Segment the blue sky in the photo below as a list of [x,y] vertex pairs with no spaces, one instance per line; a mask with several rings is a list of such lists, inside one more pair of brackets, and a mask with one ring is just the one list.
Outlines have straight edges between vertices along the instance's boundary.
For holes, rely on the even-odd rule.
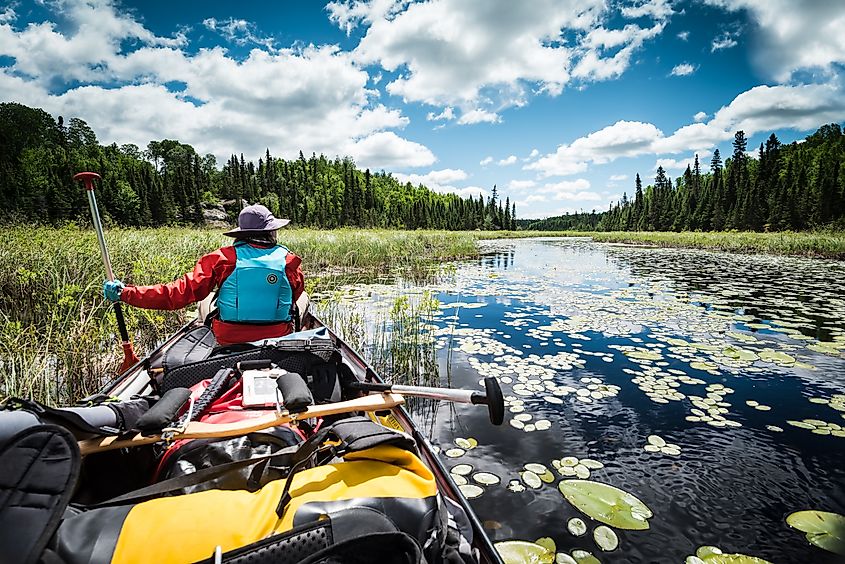
[[401,179],[460,194],[489,193],[493,185],[517,204],[520,217],[539,217],[583,209],[604,209],[625,191],[631,195],[636,172],[650,182],[659,163],[677,177],[696,152],[706,166],[715,147],[728,154],[734,131],[745,129],[752,148],[774,131],[785,142],[799,140],[824,123],[845,121],[845,93],[842,76],[845,54],[845,3],[825,0],[534,0],[525,3],[508,0],[337,0],[333,2],[190,2],[82,0],[17,1],[0,6],[0,99],[43,108],[54,115],[85,118],[103,143],[134,143],[142,147],[153,139],[176,138],[217,157],[220,165],[235,151],[255,160],[268,148],[276,156],[294,157],[300,151],[353,156],[359,166],[390,171]]

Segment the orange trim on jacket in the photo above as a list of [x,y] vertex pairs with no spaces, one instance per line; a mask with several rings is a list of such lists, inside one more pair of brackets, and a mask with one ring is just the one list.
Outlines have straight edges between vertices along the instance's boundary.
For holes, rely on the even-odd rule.
[[[133,306],[147,309],[170,310],[180,309],[204,299],[234,271],[237,259],[234,246],[227,246],[201,257],[196,264],[193,270],[179,279],[169,283],[146,286],[125,286],[120,295],[121,301]],[[225,322],[215,318],[212,322],[212,329],[219,344],[225,345],[265,339],[287,335],[293,331],[293,324],[288,322],[266,325],[255,325]],[[301,269],[301,258],[292,253],[288,253],[285,270],[292,289],[293,302],[297,300],[304,290],[304,279]]]

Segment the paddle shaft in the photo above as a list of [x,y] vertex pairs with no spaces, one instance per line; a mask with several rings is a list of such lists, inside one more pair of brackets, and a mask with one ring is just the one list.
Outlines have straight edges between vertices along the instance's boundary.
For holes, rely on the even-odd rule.
[[[106,243],[93,187],[93,180],[85,178],[85,185],[94,228],[97,236],[102,259],[106,272],[107,280],[112,281],[115,279]],[[113,305],[121,338],[124,343],[129,343],[129,338],[128,333],[120,302],[114,302]]]
[[486,404],[486,397],[484,393],[478,391],[435,387],[417,386],[363,382],[351,383],[351,388],[374,392],[391,392],[405,395],[461,403],[476,404]]
[[[388,410],[404,403],[404,398],[397,394],[371,395],[336,403],[312,406],[300,413],[291,414],[286,411],[280,412],[270,412],[266,415],[233,423],[214,424],[199,422],[189,422],[182,433],[174,433],[168,440],[219,438],[237,437],[299,420],[360,411],[375,411]],[[101,437],[79,441],[79,447],[82,455],[155,443],[164,439],[161,434],[147,436],[139,434],[129,439],[121,439],[117,436]]]
[[484,377],[485,392],[457,389],[396,384],[396,385],[374,382],[353,382],[348,386],[354,389],[370,392],[380,392],[384,393],[391,392],[410,396],[477,405],[486,405],[491,423],[495,425],[501,425],[504,417],[504,401],[500,386],[496,378],[492,377]]

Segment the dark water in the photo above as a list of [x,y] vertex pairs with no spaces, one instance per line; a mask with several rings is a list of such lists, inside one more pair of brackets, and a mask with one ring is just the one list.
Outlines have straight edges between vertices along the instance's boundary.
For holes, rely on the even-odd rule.
[[[815,509],[845,513],[845,436],[817,434],[786,422],[813,419],[845,428],[845,412],[820,402],[845,392],[845,347],[813,350],[821,342],[838,346],[845,341],[845,265],[835,262],[665,249],[646,249],[601,245],[580,239],[492,242],[481,260],[460,264],[450,283],[431,288],[445,307],[436,319],[441,381],[460,387],[476,387],[481,376],[499,375],[505,396],[522,403],[501,427],[490,426],[483,409],[445,404],[416,411],[416,417],[443,451],[454,448],[456,437],[475,438],[479,445],[458,457],[442,457],[448,468],[464,463],[502,478],[470,501],[494,540],[553,538],[559,552],[588,549],[603,562],[681,562],[704,544],[777,562],[839,562],[843,559],[806,543],[803,533],[789,528],[783,519],[794,510]],[[596,523],[567,502],[556,486],[563,479],[550,462],[565,456],[593,459],[605,464],[588,478],[632,492],[653,510],[649,531],[617,531],[620,543],[614,552],[601,552],[591,537]],[[715,397],[725,408],[720,416],[733,423],[717,426],[695,420],[693,398],[705,399],[715,383],[734,390]],[[527,463],[543,463],[554,475],[554,482],[514,493],[507,488]],[[618,387],[618,394],[583,402],[575,391],[596,382]],[[646,452],[643,447],[653,433],[680,447],[680,455]],[[590,530],[578,538],[566,531],[571,517],[583,517]],[[638,360],[624,354],[625,346],[656,353],[656,360]],[[531,415],[520,430],[508,422],[513,416]],[[740,348],[754,360],[739,360],[724,352]],[[652,379],[651,397],[632,379]],[[547,420],[548,427],[527,432],[524,425]],[[454,302],[484,304],[480,307],[447,307]],[[749,399],[770,408],[764,412],[746,404]],[[667,401],[666,389],[682,395]]]

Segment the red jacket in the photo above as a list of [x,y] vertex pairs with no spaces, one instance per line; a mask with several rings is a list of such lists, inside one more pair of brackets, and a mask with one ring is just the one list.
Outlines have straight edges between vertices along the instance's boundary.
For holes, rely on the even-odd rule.
[[[234,271],[236,263],[236,252],[234,246],[227,246],[201,257],[192,271],[178,280],[164,284],[145,286],[125,286],[120,295],[120,300],[132,306],[150,309],[171,310],[180,309],[204,299]],[[266,325],[255,325],[225,322],[215,318],[212,323],[212,329],[219,344],[224,345],[260,340],[287,335],[293,331],[293,324],[289,322]],[[301,258],[292,253],[288,253],[285,270],[292,289],[292,297],[295,303],[304,289],[304,278],[300,267]]]

